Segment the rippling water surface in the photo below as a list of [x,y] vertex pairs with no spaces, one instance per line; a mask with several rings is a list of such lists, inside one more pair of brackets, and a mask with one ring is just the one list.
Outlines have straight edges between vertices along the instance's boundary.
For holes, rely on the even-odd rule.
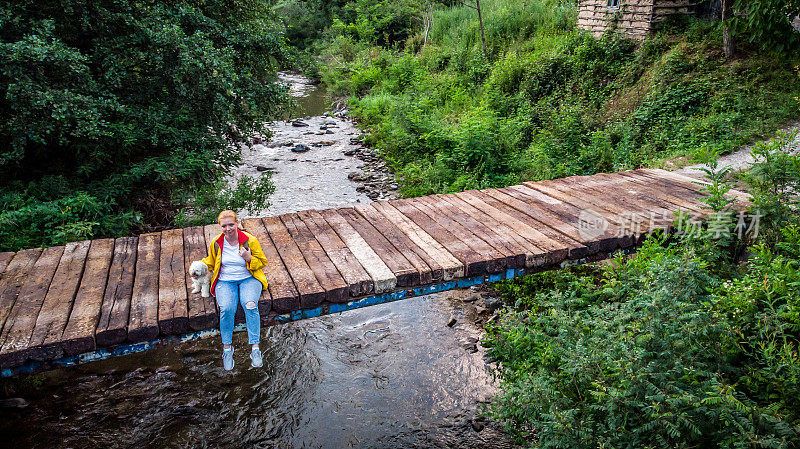
[[[483,349],[473,353],[466,349],[481,333],[473,323],[475,307],[458,299],[474,293],[460,291],[425,296],[319,318],[263,329],[262,342],[264,369],[250,369],[245,333],[234,334],[236,367],[229,373],[222,369],[219,336],[42,374],[26,409],[0,410],[0,446],[17,448],[194,447],[381,448],[398,447],[445,448],[510,447],[499,428],[492,424],[477,432],[470,423],[497,389],[483,358]],[[452,314],[459,320],[453,328],[445,326]]]
[[[26,409],[1,412],[0,440],[9,447],[245,447],[504,447],[501,431],[491,425],[477,433],[470,423],[496,389],[480,352],[470,353],[464,347],[468,338],[480,334],[469,318],[474,309],[442,293],[269,328],[262,335],[263,369],[250,368],[245,333],[235,334],[235,368],[230,374],[221,368],[218,336],[44,374],[44,382]],[[460,319],[452,329],[445,324],[452,312]],[[470,292],[455,292],[456,297]]]

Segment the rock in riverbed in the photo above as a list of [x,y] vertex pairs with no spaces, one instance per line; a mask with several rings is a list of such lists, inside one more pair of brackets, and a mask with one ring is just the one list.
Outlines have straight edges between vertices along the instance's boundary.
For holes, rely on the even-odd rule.
[[[273,134],[271,140],[242,151],[243,163],[231,180],[246,175],[260,177],[271,172],[276,188],[275,193],[271,196],[269,209],[248,212],[247,216],[270,216],[302,209],[319,209],[337,207],[374,200],[392,199],[398,196],[397,184],[394,174],[374,150],[359,144],[349,145],[351,136],[358,142],[359,133],[353,121],[348,118],[336,119],[326,116],[313,116],[273,122],[269,126]],[[361,179],[348,181],[347,174],[355,170],[362,171]],[[299,155],[302,163],[295,164]]]
[[309,151],[310,148],[307,145],[303,144],[299,144],[294,147],[293,147],[291,151],[297,153],[301,153]]
[[474,418],[476,419],[471,420],[471,425],[474,431],[479,432],[480,432],[485,429],[486,424],[485,423],[485,419],[478,418]]
[[492,313],[499,308],[503,306],[503,303],[501,299],[493,297],[486,297],[484,300],[484,307],[489,310],[490,313]]

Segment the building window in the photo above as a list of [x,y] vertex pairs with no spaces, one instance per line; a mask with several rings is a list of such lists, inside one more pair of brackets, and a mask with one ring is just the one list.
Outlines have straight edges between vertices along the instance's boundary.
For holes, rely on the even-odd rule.
[[618,8],[619,6],[619,0],[607,0],[607,7],[610,8]]

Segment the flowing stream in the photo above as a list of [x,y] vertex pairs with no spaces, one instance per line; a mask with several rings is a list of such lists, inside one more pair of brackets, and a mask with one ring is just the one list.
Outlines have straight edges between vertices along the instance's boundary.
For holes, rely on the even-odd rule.
[[[250,369],[245,332],[234,334],[235,368],[227,373],[221,367],[221,345],[217,336],[70,368],[49,371],[27,380],[26,408],[0,409],[0,446],[13,448],[202,447],[357,448],[422,447],[512,447],[496,424],[475,419],[498,388],[483,357],[484,349],[474,343],[482,331],[474,323],[476,292],[465,290],[425,296],[314,319],[262,329],[263,369]],[[243,164],[253,166],[259,158],[279,158],[275,171],[315,174],[315,188],[296,196],[303,200],[292,203],[289,193],[264,214],[343,205],[348,201],[370,201],[356,191],[358,184],[347,181],[347,173],[331,147],[314,147],[302,155],[317,162],[296,161],[267,144]],[[296,189],[296,178],[274,176],[276,195]],[[292,136],[293,143],[312,143],[321,136],[315,134]],[[319,91],[306,89],[296,96],[318,95],[310,104],[319,103]],[[446,326],[451,316],[457,319],[455,326]],[[324,117],[310,117],[308,122],[320,122]]]

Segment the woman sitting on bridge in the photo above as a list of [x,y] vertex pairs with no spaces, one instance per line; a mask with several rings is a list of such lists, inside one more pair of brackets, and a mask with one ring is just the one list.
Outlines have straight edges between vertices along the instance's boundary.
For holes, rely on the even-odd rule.
[[262,356],[259,348],[260,334],[260,320],[258,303],[262,290],[267,288],[268,283],[262,269],[268,263],[258,241],[254,236],[239,229],[236,213],[230,210],[223,210],[217,218],[223,232],[209,245],[209,255],[202,260],[213,274],[211,282],[211,294],[216,296],[216,300],[220,310],[220,329],[223,346],[223,365],[225,370],[230,370],[234,367],[232,338],[234,318],[238,303],[242,304],[245,314],[249,343],[252,348],[250,356],[252,367],[262,367]]

